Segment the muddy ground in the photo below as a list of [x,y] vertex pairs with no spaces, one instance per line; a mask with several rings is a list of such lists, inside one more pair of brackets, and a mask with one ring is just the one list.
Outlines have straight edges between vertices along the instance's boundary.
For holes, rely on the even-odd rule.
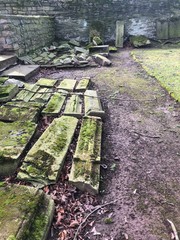
[[[125,239],[136,240],[168,240],[173,239],[172,229],[167,219],[171,220],[175,225],[177,230],[180,229],[180,218],[179,214],[180,210],[180,150],[179,131],[180,133],[179,103],[172,99],[164,89],[160,85],[157,80],[147,75],[140,65],[132,59],[130,50],[124,50],[112,55],[111,59],[113,63],[112,67],[107,68],[105,67],[71,70],[42,70],[38,77],[43,76],[54,79],[91,77],[92,83],[92,88],[97,89],[101,98],[103,106],[106,112],[106,116],[104,120],[102,150],[102,164],[103,162],[100,194],[97,198],[97,204],[100,204],[116,200],[115,204],[99,210],[90,217],[90,224],[81,230],[83,237],[78,239],[84,239],[121,240]],[[62,235],[58,235],[57,229],[50,235],[48,240],[63,239]]]

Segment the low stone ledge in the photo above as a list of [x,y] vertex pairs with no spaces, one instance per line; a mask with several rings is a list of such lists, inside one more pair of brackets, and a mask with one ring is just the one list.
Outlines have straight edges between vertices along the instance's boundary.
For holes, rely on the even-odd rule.
[[72,165],[71,171],[69,177],[69,182],[75,186],[82,191],[86,191],[94,195],[98,194],[99,190],[100,174],[100,164],[90,162],[74,161]]
[[76,80],[72,79],[65,79],[62,81],[61,82],[57,87],[59,89],[65,90],[69,92],[73,92],[74,89],[76,84]]
[[105,112],[103,111],[102,106],[100,100],[100,98],[98,96],[97,91],[91,90],[86,90],[84,94],[85,111],[85,115],[88,116],[92,116],[103,117],[105,116]]
[[4,184],[1,184],[0,191],[1,195],[0,202],[1,211],[0,218],[0,239],[9,239],[7,240],[16,239],[39,240],[45,240],[47,236],[53,217],[54,211],[54,204],[53,200],[42,191],[36,189],[31,187],[16,185],[8,185]]
[[79,135],[76,150],[74,156],[74,161],[78,161],[93,162],[100,162],[101,160],[101,149],[102,129],[102,122],[100,118],[94,117],[86,117],[88,118],[84,118],[82,124]]
[[75,117],[63,116],[62,117],[55,119],[42,135],[32,148],[28,153],[24,160],[17,177],[20,179],[31,182],[34,186],[41,187],[50,184],[55,183],[57,180],[64,163],[65,158],[73,137],[78,121]]
[[49,101],[45,109],[42,111],[42,115],[45,115],[56,116],[61,110],[66,98],[66,94],[64,93],[54,93],[54,94]]
[[72,95],[67,101],[67,103],[64,111],[64,115],[71,116],[79,118],[82,117],[82,99],[81,101],[80,96],[76,95]]
[[37,126],[35,123],[31,122],[20,122],[16,121],[18,122],[8,123],[0,122],[0,127],[1,131],[0,138],[0,176],[6,176],[14,173],[16,170],[19,163],[21,154],[25,151],[27,145],[34,134],[35,131]]

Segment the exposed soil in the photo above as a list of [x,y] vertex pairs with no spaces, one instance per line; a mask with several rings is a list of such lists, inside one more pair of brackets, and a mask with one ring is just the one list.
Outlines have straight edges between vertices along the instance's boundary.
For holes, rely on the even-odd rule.
[[[102,168],[102,179],[101,183],[100,196],[95,199],[87,194],[83,195],[66,184],[66,190],[74,191],[74,199],[70,199],[75,202],[80,201],[85,215],[87,210],[83,203],[82,197],[94,205],[117,200],[115,204],[99,210],[90,217],[90,224],[81,230],[81,239],[124,240],[122,239],[139,240],[168,240],[173,239],[172,231],[171,227],[167,221],[168,218],[174,223],[177,229],[180,229],[180,219],[179,215],[180,209],[180,163],[179,134],[180,130],[179,119],[179,104],[172,99],[154,78],[148,76],[138,63],[135,63],[131,57],[129,49],[113,54],[112,58],[113,66],[109,68],[93,68],[73,70],[42,70],[38,77],[42,76],[55,79],[72,78],[91,77],[92,81],[92,88],[98,89],[106,114],[104,121],[102,151],[102,163],[107,165],[107,169]],[[54,227],[54,234],[51,233],[48,240],[61,239],[65,239],[59,233],[64,226]],[[56,199],[56,214],[61,207],[60,201]],[[57,185],[50,191],[56,191],[55,195],[58,195]],[[61,186],[61,181],[57,184]]]

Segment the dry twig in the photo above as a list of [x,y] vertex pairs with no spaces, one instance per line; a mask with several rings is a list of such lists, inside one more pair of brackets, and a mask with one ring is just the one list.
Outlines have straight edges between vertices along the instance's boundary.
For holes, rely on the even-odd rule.
[[168,219],[167,220],[170,224],[175,238],[175,240],[179,240],[178,233],[175,226],[173,222]]
[[91,215],[100,209],[106,206],[111,205],[117,202],[117,200],[114,200],[114,201],[101,205],[96,208],[86,216],[84,220],[82,221],[77,230],[73,239],[73,240],[77,240],[77,238],[78,234],[81,229],[83,225]]

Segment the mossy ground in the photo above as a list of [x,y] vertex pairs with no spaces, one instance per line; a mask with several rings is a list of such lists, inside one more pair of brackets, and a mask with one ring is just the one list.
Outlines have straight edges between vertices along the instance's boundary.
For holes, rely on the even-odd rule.
[[149,50],[141,50],[133,51],[132,54],[135,60],[139,63],[149,75],[156,78],[160,83],[169,93],[175,100],[180,101],[180,49],[151,49]]

